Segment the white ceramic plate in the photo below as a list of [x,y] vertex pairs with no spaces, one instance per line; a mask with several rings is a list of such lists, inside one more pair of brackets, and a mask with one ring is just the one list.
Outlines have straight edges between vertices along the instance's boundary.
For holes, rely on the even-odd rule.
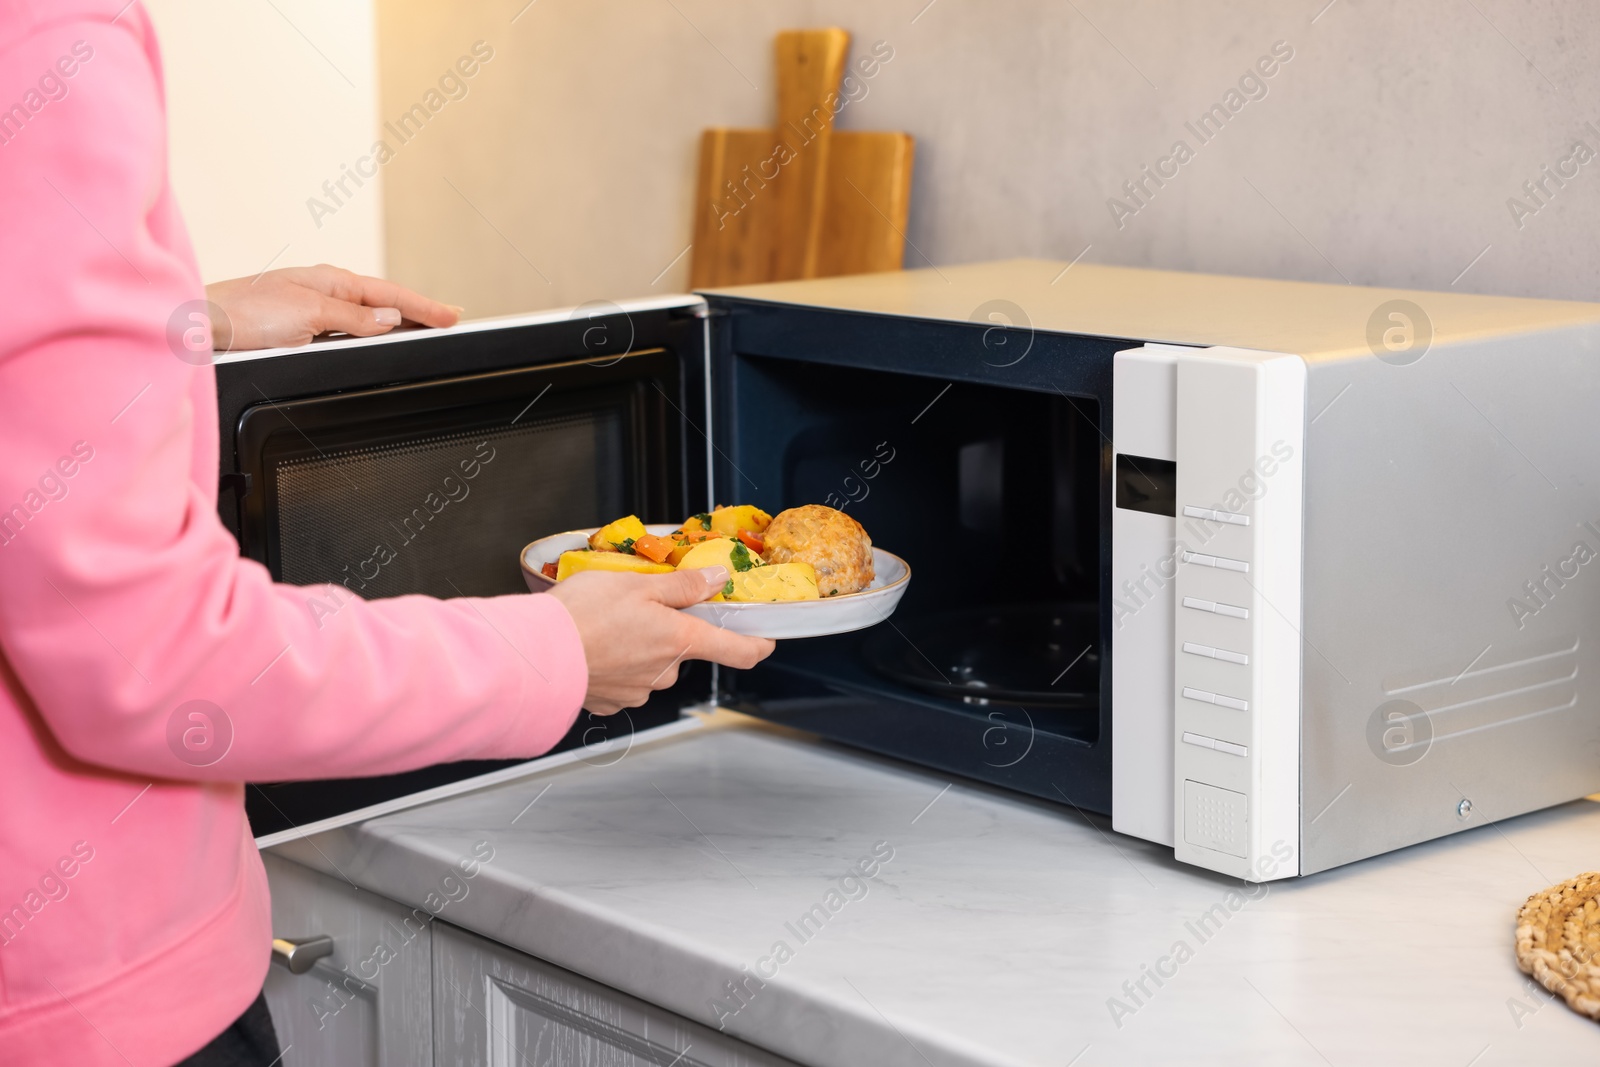
[[[776,639],[824,636],[867,628],[885,620],[894,610],[909,585],[910,569],[902,558],[874,546],[875,578],[867,589],[856,593],[805,601],[760,603],[756,602],[706,602],[682,610],[733,632]],[[541,538],[525,547],[520,560],[527,586],[534,592],[545,592],[556,584],[542,573],[543,564],[557,561],[562,552],[584,548],[592,531],[570,531]],[[669,524],[647,525],[648,532],[663,537],[678,528]]]

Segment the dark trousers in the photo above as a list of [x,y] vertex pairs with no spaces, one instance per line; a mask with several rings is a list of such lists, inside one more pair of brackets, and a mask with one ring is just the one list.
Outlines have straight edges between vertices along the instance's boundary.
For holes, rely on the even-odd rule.
[[196,1053],[182,1061],[176,1067],[273,1067],[282,1057],[265,997],[263,992],[229,1027]]

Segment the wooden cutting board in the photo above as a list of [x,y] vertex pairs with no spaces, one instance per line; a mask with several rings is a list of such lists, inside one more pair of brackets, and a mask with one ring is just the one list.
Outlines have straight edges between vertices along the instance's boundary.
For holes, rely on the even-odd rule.
[[781,32],[777,37],[778,125],[770,129],[708,129],[702,135],[690,275],[690,288],[698,288],[901,269],[914,154],[913,137],[899,132],[834,131],[833,122],[850,39],[846,30],[828,29]]

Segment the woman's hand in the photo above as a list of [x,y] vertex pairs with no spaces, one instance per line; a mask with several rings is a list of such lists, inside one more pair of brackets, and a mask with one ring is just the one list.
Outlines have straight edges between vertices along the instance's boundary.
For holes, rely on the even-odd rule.
[[384,333],[406,320],[432,327],[449,327],[459,320],[461,309],[433,301],[396,284],[327,265],[270,270],[253,279],[239,278],[206,286],[208,300],[223,313],[212,312],[212,346],[218,352],[305,345],[320,333],[338,332],[365,337]]
[[675,609],[707,600],[723,589],[729,577],[723,567],[712,567],[659,575],[645,575],[587,571],[576,574],[556,585],[549,594],[560,600],[576,623],[586,654],[589,676],[584,708],[602,716],[643,704],[652,690],[666,689],[676,682],[679,664],[685,659],[701,659],[740,669],[753,667],[772,652],[776,645],[771,640],[735,634]]

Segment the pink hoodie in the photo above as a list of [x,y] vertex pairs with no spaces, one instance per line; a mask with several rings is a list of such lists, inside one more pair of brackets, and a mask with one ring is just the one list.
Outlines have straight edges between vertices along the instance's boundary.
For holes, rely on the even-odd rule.
[[582,646],[569,616],[552,596],[352,601],[330,616],[307,605],[321,590],[274,585],[262,566],[243,560],[216,515],[218,452],[214,373],[175,356],[164,334],[176,309],[204,293],[167,178],[163,88],[155,39],[143,7],[115,0],[0,0],[0,653],[0,1062],[170,1065],[222,1031],[258,994],[269,959],[268,887],[244,817],[242,781],[379,774],[464,758],[533,756],[559,740],[577,714],[588,676]]

